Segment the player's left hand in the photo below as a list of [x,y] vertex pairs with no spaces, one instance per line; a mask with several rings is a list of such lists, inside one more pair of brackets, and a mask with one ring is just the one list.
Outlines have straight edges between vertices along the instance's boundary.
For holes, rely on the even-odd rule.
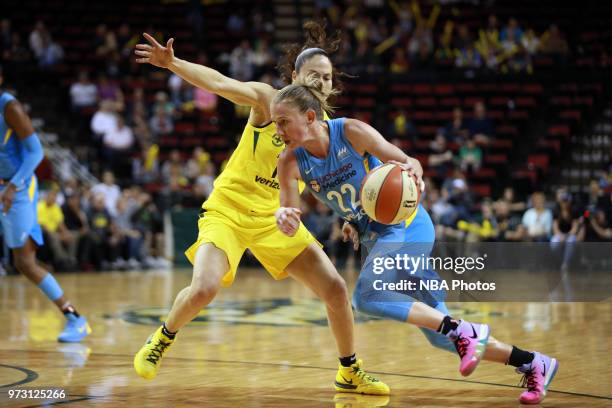
[[0,194],[0,202],[2,205],[2,210],[3,214],[8,214],[12,205],[14,198],[16,190],[16,186],[10,182]]

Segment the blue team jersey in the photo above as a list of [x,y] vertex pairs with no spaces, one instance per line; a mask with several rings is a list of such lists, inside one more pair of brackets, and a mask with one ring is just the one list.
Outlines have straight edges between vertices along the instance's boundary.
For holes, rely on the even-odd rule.
[[[22,146],[20,141],[13,129],[9,127],[5,120],[4,112],[7,104],[15,99],[12,95],[4,91],[0,96],[0,179],[9,180],[15,175],[22,163]],[[30,181],[26,181],[26,187],[29,185]]]
[[382,225],[370,219],[361,206],[359,193],[362,181],[370,170],[382,164],[379,159],[369,154],[361,155],[356,152],[344,135],[344,129],[345,117],[326,121],[329,127],[329,149],[327,157],[321,159],[314,156],[301,147],[294,150],[301,176],[311,193],[344,219],[356,225],[360,235],[373,226],[372,224]]

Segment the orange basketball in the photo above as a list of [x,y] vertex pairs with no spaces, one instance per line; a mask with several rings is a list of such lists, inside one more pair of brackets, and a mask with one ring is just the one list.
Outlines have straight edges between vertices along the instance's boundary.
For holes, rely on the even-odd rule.
[[421,193],[416,181],[416,177],[411,177],[407,172],[402,170],[398,165],[387,163],[375,168],[368,173],[362,183],[360,193],[361,205],[368,216],[372,219],[380,223],[387,224],[395,224],[407,219],[413,214],[416,209],[419,202]]

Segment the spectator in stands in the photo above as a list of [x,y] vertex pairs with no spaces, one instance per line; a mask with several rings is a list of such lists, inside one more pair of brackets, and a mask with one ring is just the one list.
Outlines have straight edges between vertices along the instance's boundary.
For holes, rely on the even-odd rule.
[[103,137],[103,155],[106,160],[105,166],[112,168],[121,179],[129,176],[130,170],[129,160],[135,144],[135,139],[131,128],[125,125],[125,121],[122,115],[117,115],[116,127],[107,131]]
[[393,74],[403,74],[407,73],[410,67],[409,59],[407,59],[405,50],[401,47],[394,48],[394,53],[389,67],[389,71]]
[[158,138],[161,136],[168,135],[172,133],[174,129],[173,119],[168,114],[166,110],[159,106],[158,106],[155,111],[154,115],[151,119],[149,123],[150,128],[154,136]]
[[216,171],[214,163],[212,161],[208,161],[205,165],[203,170],[200,175],[196,179],[195,185],[199,188],[201,192],[201,196],[205,199],[209,197],[213,190],[214,186],[214,181],[216,177]]
[[141,263],[144,259],[142,255],[142,247],[144,240],[143,234],[137,229],[132,221],[132,217],[140,209],[140,203],[137,199],[132,199],[128,189],[117,202],[117,214],[114,219],[114,224],[116,225],[120,238],[121,245],[119,256],[116,262],[115,266],[121,269],[125,268],[130,269],[140,269]]
[[584,234],[583,228],[581,228],[581,221],[579,217],[575,217],[572,211],[572,207],[571,196],[566,192],[561,198],[559,209],[555,212],[552,227],[551,249],[556,252],[560,252],[562,257],[561,270],[567,270],[571,260],[576,241],[582,241]]
[[98,83],[97,85],[99,98],[103,101],[109,101],[113,102],[115,111],[119,112],[124,110],[124,98],[123,93],[120,88],[115,81],[109,79],[105,73],[101,73],[98,79]]
[[444,135],[448,142],[452,142],[460,144],[464,142],[469,135],[469,130],[468,125],[463,118],[463,113],[461,107],[455,107],[452,112],[452,121],[448,123],[444,129]]
[[151,110],[155,113],[158,110],[163,110],[170,118],[174,117],[176,110],[173,104],[169,99],[167,92],[160,91],[155,94],[155,102]]
[[586,209],[594,213],[597,209],[601,209],[605,211],[609,211],[611,206],[610,199],[610,195],[606,194],[602,191],[600,183],[596,179],[592,179],[589,184],[589,191],[587,197],[587,201]]
[[240,45],[235,48],[230,55],[229,59],[230,67],[230,76],[235,79],[241,81],[249,81],[253,79],[254,73],[254,55],[250,43],[247,39],[243,39],[240,44]]
[[255,76],[258,77],[262,74],[267,67],[274,67],[275,63],[275,55],[271,46],[266,38],[262,38],[256,41],[255,48],[253,52],[253,62],[256,71]]
[[399,4],[394,0],[390,1],[390,5],[396,16],[399,21],[399,25],[402,33],[408,33],[412,31],[413,23],[413,9],[409,2],[402,2]]
[[406,112],[402,109],[395,117],[390,125],[388,130],[390,138],[397,138],[403,140],[410,140],[414,144],[418,138],[418,133],[416,128],[412,122],[409,118]]
[[136,183],[141,184],[153,183],[159,180],[159,163],[158,159],[159,153],[159,146],[156,144],[151,145],[148,141],[141,144],[140,155],[132,161],[132,178]]
[[129,120],[130,125],[134,127],[138,126],[141,122],[146,122],[149,117],[148,105],[145,99],[144,89],[140,87],[133,88],[133,94],[131,100],[127,103],[126,110],[127,116]]
[[112,218],[106,207],[106,199],[103,192],[100,192],[92,194],[93,199],[90,210],[88,214],[88,219],[90,231],[89,238],[91,241],[91,259],[96,268],[104,270],[110,268],[110,262],[114,262],[117,258],[118,242],[118,236],[112,227]]
[[501,205],[505,204],[509,212],[513,215],[517,215],[518,213],[522,214],[526,208],[526,204],[523,202],[515,199],[515,195],[513,187],[505,187],[502,196],[496,203],[496,205]]
[[528,28],[525,32],[521,39],[521,43],[524,48],[528,54],[532,57],[539,53],[540,49],[540,40],[532,28]]
[[198,146],[193,150],[192,157],[187,161],[186,168],[186,176],[193,182],[198,176],[204,172],[205,167],[210,161],[210,154],[203,149],[202,147]]
[[464,172],[472,173],[477,171],[480,169],[482,162],[482,150],[476,144],[474,139],[470,137],[463,146],[459,149],[459,164],[461,168]]
[[140,232],[144,239],[141,250],[141,254],[143,258],[143,266],[149,268],[166,268],[170,266],[169,262],[163,258],[164,239],[163,238],[163,223],[162,216],[153,201],[151,195],[142,191],[137,188],[133,188],[134,192],[134,198],[137,204],[137,209],[134,213],[131,218],[132,225],[134,229]]
[[551,236],[552,230],[553,219],[551,211],[545,207],[545,195],[541,192],[536,192],[532,194],[532,208],[530,208],[523,214],[522,223],[526,230],[526,238],[531,241],[541,242],[542,241],[548,241],[549,237]]
[[513,40],[511,41],[520,42],[523,35],[523,31],[520,27],[516,18],[512,17],[508,20],[508,23],[502,30],[500,34],[500,41],[505,41],[511,38]]
[[484,40],[492,46],[498,46],[500,42],[500,35],[498,27],[498,20],[496,16],[492,14],[488,16],[487,25],[486,29],[481,29],[479,33],[479,37]]
[[479,144],[488,145],[494,135],[494,126],[491,119],[487,118],[485,103],[479,100],[474,106],[474,116],[469,123],[469,133],[472,138],[474,138],[475,142]]
[[475,39],[473,39],[468,26],[465,24],[460,24],[457,28],[457,32],[456,36],[452,39],[452,45],[456,53],[460,51],[460,50],[467,49],[469,44],[473,44]]
[[14,32],[12,35],[12,39],[10,44],[10,48],[5,51],[5,60],[10,62],[16,65],[20,65],[29,62],[31,57],[30,53],[27,48],[23,44],[22,39],[19,33]]
[[118,52],[117,40],[113,31],[109,30],[105,24],[100,24],[96,27],[93,47],[96,55],[100,60],[104,60],[109,57],[114,53]]
[[13,33],[11,27],[11,21],[7,18],[3,18],[0,22],[0,57],[6,60],[10,59],[10,51],[12,47]]
[[481,218],[476,222],[467,222],[461,219],[457,224],[457,229],[466,233],[465,240],[468,242],[491,241],[496,241],[499,233],[498,228],[498,222],[493,210],[493,205],[491,201],[487,199],[481,204]]
[[187,82],[182,80],[178,75],[172,74],[168,81],[168,87],[170,91],[170,99],[173,105],[175,110],[181,110],[184,104],[192,101],[194,92],[193,88]]
[[73,237],[68,231],[64,222],[63,212],[57,202],[58,189],[55,187],[48,191],[44,199],[40,200],[37,205],[37,214],[38,220],[43,232],[44,241],[48,246],[51,252],[54,265],[59,269],[72,269],[76,264],[76,259],[71,256],[66,247],[72,245]]
[[446,143],[446,139],[442,133],[438,132],[434,140],[430,144],[431,155],[429,155],[428,162],[429,168],[435,172],[435,177],[439,179],[445,178],[448,172],[452,168],[453,158],[453,154]]
[[62,207],[65,224],[68,232],[71,236],[71,240],[68,249],[71,258],[77,260],[80,266],[84,269],[90,269],[90,263],[89,255],[91,248],[91,244],[89,234],[89,223],[86,214],[81,205],[81,195],[75,191],[66,195],[66,201]]
[[483,58],[480,53],[475,47],[474,43],[470,41],[465,47],[458,50],[457,55],[455,59],[455,67],[464,69],[469,70],[475,70],[481,68],[483,65]]
[[500,241],[522,241],[525,234],[525,230],[522,224],[521,216],[516,214],[511,211],[510,206],[507,201],[497,201],[494,205],[494,210],[497,221],[498,234],[496,238]]
[[543,34],[541,38],[540,51],[544,54],[548,55],[554,58],[557,63],[565,63],[569,51],[569,47],[567,42],[556,24],[551,24],[548,30]]
[[428,193],[426,197],[433,220],[436,225],[449,226],[454,226],[456,219],[456,212],[454,206],[448,201],[449,195],[447,189],[441,189],[433,188]]
[[431,30],[426,24],[422,23],[418,24],[409,42],[408,47],[408,51],[412,60],[417,56],[422,48],[427,54],[431,54],[433,50],[433,36]]
[[227,26],[228,30],[232,35],[237,36],[243,32],[245,24],[245,19],[238,13],[234,12],[228,17]]
[[133,46],[130,42],[132,37],[130,30],[130,26],[126,23],[122,23],[119,27],[117,32],[116,39],[117,48],[122,58],[131,58],[133,51]]
[[98,99],[98,91],[96,85],[90,81],[87,71],[80,71],[79,76],[79,80],[71,85],[70,90],[71,101],[73,110],[79,112],[85,109],[96,106]]
[[161,175],[162,173],[162,178],[165,184],[169,185],[173,176],[178,179],[176,181],[178,185],[184,186],[188,184],[188,180],[185,173],[185,167],[180,151],[175,149],[171,151],[168,159],[162,166]]
[[469,186],[465,175],[458,166],[456,167],[451,177],[447,178],[444,182],[442,186],[443,189],[447,190],[448,196],[448,202],[453,205],[456,211],[456,218],[471,222],[472,218],[470,211],[473,199],[469,191]]
[[53,40],[51,36],[48,32],[44,32],[42,36],[41,51],[42,51],[38,59],[39,66],[44,69],[51,68],[61,61],[64,56],[64,52],[61,46],[55,42]]
[[105,100],[100,102],[98,111],[93,115],[91,122],[91,129],[96,137],[101,140],[104,135],[109,131],[116,128],[117,124],[117,117],[115,109],[115,104],[111,101]]
[[587,212],[584,218],[585,230],[585,241],[592,242],[608,242],[612,241],[612,225],[610,222],[610,213],[598,208],[593,212]]
[[105,207],[109,214],[112,216],[116,215],[117,203],[121,195],[121,191],[118,185],[115,184],[115,177],[112,171],[108,170],[103,171],[102,183],[99,183],[92,187],[91,194],[94,198],[100,196],[103,198]]
[[43,37],[48,34],[45,24],[40,20],[38,20],[33,30],[29,36],[29,44],[33,54],[36,59],[39,60],[43,54],[44,49],[43,46]]
[[[163,190],[162,191],[162,196],[164,200],[164,208],[169,209],[174,209],[183,207],[186,204],[192,199],[189,192],[186,188],[188,185],[188,180],[182,173],[182,168],[174,165],[168,167],[168,177]],[[195,202],[191,204],[197,205]]]

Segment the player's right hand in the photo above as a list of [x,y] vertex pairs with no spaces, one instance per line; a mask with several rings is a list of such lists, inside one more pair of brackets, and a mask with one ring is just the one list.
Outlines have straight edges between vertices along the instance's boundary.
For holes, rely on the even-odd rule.
[[2,213],[6,215],[10,210],[12,206],[14,198],[16,191],[16,186],[10,182],[6,187],[0,194],[0,202],[2,205]]
[[136,59],[136,62],[141,63],[149,63],[158,67],[164,68],[168,68],[174,57],[173,44],[174,39],[170,38],[164,48],[157,40],[147,33],[143,33],[144,38],[148,41],[149,44],[137,44],[135,54],[141,57]]
[[297,208],[287,207],[280,207],[275,214],[277,226],[281,232],[288,236],[294,236],[298,229],[300,224],[300,220],[301,210]]
[[342,230],[343,242],[352,241],[354,250],[357,251],[359,248],[359,235],[357,229],[350,223],[345,221],[343,225]]

